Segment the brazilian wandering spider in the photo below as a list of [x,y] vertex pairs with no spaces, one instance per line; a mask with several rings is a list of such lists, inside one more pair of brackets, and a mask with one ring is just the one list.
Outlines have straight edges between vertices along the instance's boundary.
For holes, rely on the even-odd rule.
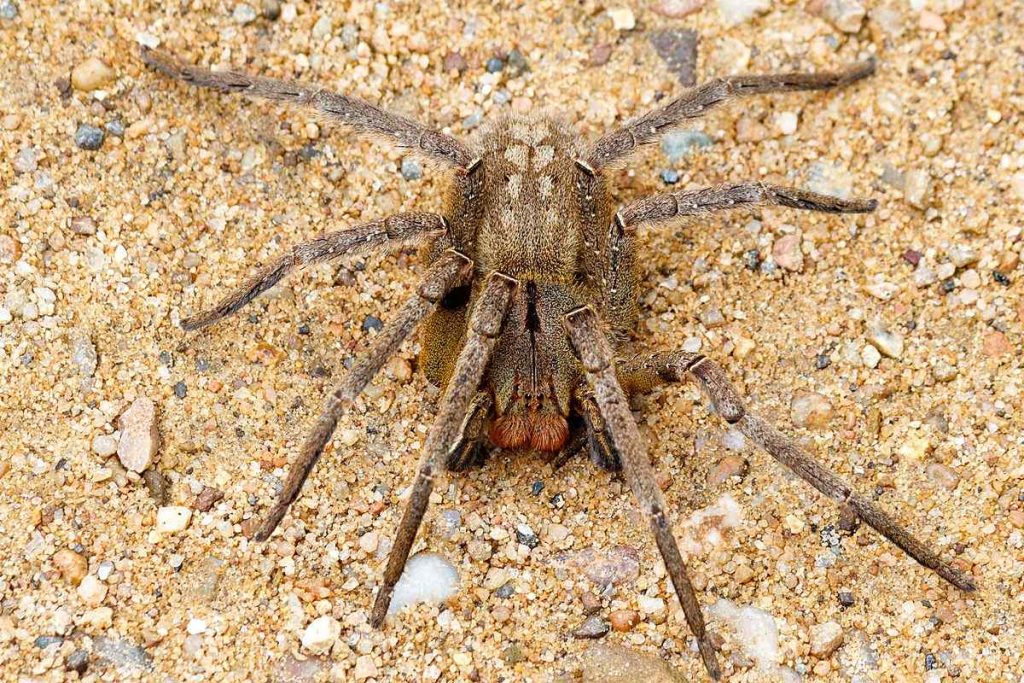
[[258,541],[269,538],[297,496],[343,415],[380,368],[422,321],[423,329],[421,364],[429,379],[444,390],[371,614],[372,625],[381,627],[425,512],[439,470],[459,470],[482,463],[491,448],[540,451],[561,461],[584,451],[603,469],[620,470],[646,516],[709,675],[718,680],[721,671],[699,605],[671,529],[667,509],[626,398],[689,377],[700,384],[718,415],[787,467],[946,581],[967,592],[975,588],[973,580],[939,558],[938,554],[764,420],[748,411],[721,367],[701,354],[678,351],[620,360],[638,316],[635,228],[734,208],[772,205],[833,213],[864,213],[876,208],[875,200],[846,200],[794,188],[751,182],[650,196],[615,211],[608,194],[606,172],[667,131],[735,97],[764,93],[827,89],[848,85],[874,73],[873,59],[832,73],[737,76],[709,81],[589,144],[559,120],[540,116],[508,116],[489,124],[468,144],[360,100],[300,83],[203,69],[143,47],[142,58],[151,67],[185,83],[307,106],[327,118],[427,157],[450,170],[453,177],[442,213],[404,213],[365,223],[302,243],[259,270],[251,280],[205,313],[181,321],[185,330],[197,330],[237,311],[298,267],[399,245],[423,244],[428,266],[416,292],[332,392],[286,479],[277,501],[255,534]]

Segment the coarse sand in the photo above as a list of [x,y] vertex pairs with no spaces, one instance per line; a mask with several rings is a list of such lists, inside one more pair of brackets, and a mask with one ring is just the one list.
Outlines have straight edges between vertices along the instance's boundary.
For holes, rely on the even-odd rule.
[[1016,0],[658,0],[647,2],[220,2],[0,0],[0,677],[4,681],[520,681],[707,680],[656,549],[624,483],[581,458],[555,471],[538,456],[495,454],[483,469],[441,479],[415,550],[435,552],[458,570],[459,591],[446,602],[413,605],[374,631],[367,617],[439,395],[416,369],[417,340],[406,344],[340,424],[334,441],[276,534],[263,545],[246,536],[269,505],[325,395],[413,289],[421,269],[414,249],[308,268],[222,324],[188,335],[177,326],[284,249],[318,234],[400,211],[439,209],[444,169],[326,123],[309,112],[189,88],[146,70],[137,56],[140,42],[206,65],[313,82],[378,103],[459,136],[501,112],[549,110],[577,123],[590,138],[684,90],[686,43],[668,60],[672,35],[698,36],[697,80],[743,72],[831,69],[875,55],[878,73],[843,91],[749,97],[693,122],[611,174],[617,201],[733,180],[757,180],[879,200],[873,215],[835,216],[768,207],[639,231],[643,293],[634,350],[697,349],[724,364],[749,403],[978,581],[976,594],[957,592],[864,526],[852,534],[837,508],[708,412],[694,385],[660,389],[634,403],[729,681],[1024,681],[1024,423],[1021,419],[1024,249],[1024,4]]

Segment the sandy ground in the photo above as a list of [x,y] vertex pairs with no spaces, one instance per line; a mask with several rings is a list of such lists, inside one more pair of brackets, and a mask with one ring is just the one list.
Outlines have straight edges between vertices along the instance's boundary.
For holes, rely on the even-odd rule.
[[[648,40],[652,30],[686,28],[700,32],[699,79],[745,70],[825,69],[876,54],[878,75],[844,92],[751,98],[692,124],[690,153],[672,163],[657,146],[637,156],[617,177],[621,201],[664,190],[661,171],[678,170],[677,188],[754,178],[880,199],[880,210],[868,217],[832,217],[778,209],[720,215],[701,223],[641,231],[644,294],[636,349],[697,348],[724,363],[751,403],[977,579],[979,592],[961,595],[864,527],[850,537],[836,532],[837,509],[710,416],[693,386],[661,390],[636,405],[731,680],[912,681],[1024,681],[1024,483],[1021,390],[1024,121],[1022,113],[1024,5],[990,0],[854,2],[722,1],[724,7],[760,6],[762,13],[729,25],[715,1],[644,3],[390,3],[286,3],[275,20],[226,2],[0,2],[0,653],[0,679],[14,681],[119,680],[179,681],[306,680],[613,680],[609,656],[647,667],[656,655],[670,666],[643,675],[654,680],[704,680],[661,563],[623,484],[582,460],[555,472],[538,458],[498,456],[482,469],[439,485],[417,548],[438,552],[458,569],[463,588],[445,605],[419,605],[374,632],[367,615],[438,393],[413,369],[418,344],[408,344],[348,417],[294,510],[268,545],[247,540],[248,521],[266,509],[323,395],[374,335],[372,315],[387,319],[417,280],[414,252],[316,267],[290,279],[230,322],[187,336],[176,325],[286,246],[331,229],[401,210],[438,208],[443,177],[426,163],[420,179],[402,153],[318,124],[308,113],[177,86],[145,70],[136,57],[137,40],[156,42],[197,62],[302,78],[386,105],[462,136],[479,120],[509,109],[555,109],[593,136],[682,88]],[[161,444],[145,478],[120,466],[118,417],[139,397],[153,401]],[[341,627],[318,656],[300,644],[303,632],[320,615]],[[160,504],[192,511],[181,532],[156,532]],[[572,636],[590,614],[620,627],[597,641]],[[488,74],[486,61],[514,48],[527,64]],[[870,329],[878,321],[892,334],[873,339],[893,357],[875,354]],[[95,67],[69,88],[70,72],[94,57]],[[594,584],[602,566],[613,575],[609,586]],[[523,523],[539,538],[521,544]]]

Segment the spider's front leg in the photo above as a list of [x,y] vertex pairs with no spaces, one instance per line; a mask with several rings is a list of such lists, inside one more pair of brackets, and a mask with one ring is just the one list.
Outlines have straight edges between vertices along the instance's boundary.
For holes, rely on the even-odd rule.
[[912,558],[961,590],[972,591],[976,586],[972,579],[941,559],[933,549],[914,536],[876,505],[853,490],[846,482],[799,447],[794,440],[782,434],[762,418],[747,411],[741,398],[721,367],[700,354],[683,352],[657,353],[647,358],[624,362],[618,370],[623,384],[635,391],[645,391],[662,384],[680,382],[688,376],[698,380],[720,417],[737,428],[772,457],[787,467],[820,492],[856,513],[857,517],[893,543]]
[[578,355],[609,437],[618,455],[624,477],[647,518],[691,631],[695,637],[706,668],[712,679],[718,680],[722,674],[705,624],[699,603],[671,528],[666,505],[658,486],[639,431],[630,411],[628,400],[616,376],[611,347],[600,328],[597,316],[589,306],[571,312],[563,319],[573,347]]

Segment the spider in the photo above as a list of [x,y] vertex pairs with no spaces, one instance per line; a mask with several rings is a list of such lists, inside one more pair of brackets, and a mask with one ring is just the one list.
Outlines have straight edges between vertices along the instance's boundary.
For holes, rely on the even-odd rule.
[[670,130],[736,97],[756,94],[828,89],[851,85],[875,72],[874,59],[834,72],[736,76],[711,80],[590,143],[556,117],[507,115],[485,126],[468,144],[361,100],[301,83],[204,69],[143,47],[141,57],[151,68],[189,84],[309,107],[326,118],[424,156],[449,170],[452,178],[442,213],[403,213],[357,225],[296,245],[211,309],[180,322],[185,330],[198,330],[237,311],[298,267],[406,244],[422,244],[428,267],[415,292],[333,391],[290,470],[276,502],[254,534],[259,541],[269,538],[297,496],[340,420],[381,367],[419,325],[423,326],[421,368],[443,392],[372,610],[370,623],[380,628],[424,516],[435,480],[443,469],[457,471],[482,463],[492,449],[545,452],[558,463],[584,452],[601,468],[621,472],[645,515],[709,676],[718,680],[721,669],[673,532],[666,507],[627,398],[689,377],[701,385],[715,413],[804,480],[958,589],[974,591],[974,582],[762,418],[748,411],[721,366],[703,355],[680,350],[622,359],[638,317],[636,228],[735,208],[771,205],[833,213],[864,213],[876,209],[876,200],[842,199],[795,188],[750,182],[654,195],[615,210],[608,192],[608,171]]

